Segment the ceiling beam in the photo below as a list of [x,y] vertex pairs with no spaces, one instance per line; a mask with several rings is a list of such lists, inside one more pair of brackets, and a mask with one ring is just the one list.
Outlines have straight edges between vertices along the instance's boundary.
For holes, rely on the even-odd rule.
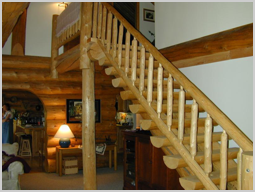
[[2,46],[3,48],[5,44],[15,25],[19,17],[29,5],[29,2],[2,2]]
[[235,28],[203,37],[172,46],[158,50],[169,60],[178,68],[188,67],[198,65],[216,62],[226,60],[239,58],[253,56],[253,23]]

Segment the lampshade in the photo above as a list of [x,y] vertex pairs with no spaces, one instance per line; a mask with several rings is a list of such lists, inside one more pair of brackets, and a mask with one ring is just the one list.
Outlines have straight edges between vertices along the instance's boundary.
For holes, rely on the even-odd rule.
[[55,135],[54,137],[57,138],[73,138],[74,136],[68,125],[64,124],[62,125],[61,125],[59,129]]

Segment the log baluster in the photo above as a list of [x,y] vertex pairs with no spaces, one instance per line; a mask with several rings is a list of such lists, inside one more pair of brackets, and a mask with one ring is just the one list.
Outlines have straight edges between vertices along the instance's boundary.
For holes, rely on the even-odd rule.
[[135,86],[136,76],[137,60],[137,43],[138,45],[136,38],[134,38],[134,40],[132,42],[132,63],[131,67],[132,71],[131,76],[131,80],[134,86]]
[[102,20],[103,18],[102,23],[102,34],[101,32],[102,39],[102,43],[104,46],[105,42],[106,30],[106,23],[107,15],[107,11],[106,7],[103,7],[103,16]]
[[153,67],[154,59],[151,53],[149,57],[148,73],[147,92],[147,101],[149,105],[150,107],[151,105],[152,100],[153,84]]
[[204,170],[207,176],[209,176],[209,172],[210,174],[212,171],[212,120],[209,114],[207,114],[207,117],[205,121],[205,131],[204,148],[204,157],[205,155],[204,164]]
[[112,54],[113,58],[115,58],[117,54],[117,41],[118,33],[117,35],[118,31],[118,27],[117,24],[118,26],[118,21],[116,17],[114,17],[113,22],[113,27],[112,42],[112,47],[113,51]]
[[126,76],[128,75],[129,67],[129,56],[130,52],[129,54],[130,50],[130,34],[128,30],[126,34],[125,50],[125,72]]
[[196,142],[197,134],[197,128],[198,112],[198,105],[195,99],[193,99],[193,102],[191,110],[191,122],[190,139],[190,152],[193,159],[195,158],[197,150],[197,140]]
[[94,2],[93,5],[93,29],[92,27],[93,32],[92,37],[95,38],[96,38],[97,34],[97,26],[98,20],[97,22],[98,10],[98,2]]
[[242,165],[241,170],[242,168],[241,176],[242,174],[241,189],[244,190],[253,190],[253,151],[244,151],[242,154]]
[[118,44],[118,66],[121,67],[122,59],[122,48],[123,34],[123,27],[122,22],[119,27],[119,31]]
[[102,13],[103,15],[102,11],[103,13],[102,7],[102,3],[99,3],[98,17],[97,32],[97,38],[100,39],[101,39],[101,33],[102,31],[101,32],[102,24]]
[[172,120],[172,113],[173,109],[172,111],[173,105],[173,79],[171,74],[169,72],[169,75],[167,83],[167,124],[169,131],[171,130]]
[[107,45],[107,52],[109,52],[111,47],[111,43],[112,31],[112,16],[113,16],[111,12],[108,13],[107,26],[107,41],[106,39]]
[[227,164],[228,160],[227,156],[228,150],[228,136],[225,130],[223,130],[223,134],[222,132],[221,137],[220,156],[220,190],[226,190],[227,182]]
[[241,171],[242,164],[241,159],[242,161],[242,155],[243,151],[242,148],[240,148],[238,153],[237,156],[237,190],[241,190],[242,188],[241,184],[242,180],[241,175],[242,169]]
[[163,69],[161,64],[159,64],[158,71],[157,86],[157,109],[158,117],[159,119],[162,112],[162,108],[163,92]]
[[140,78],[139,85],[139,90],[141,95],[143,95],[144,88],[144,84],[145,70],[145,49],[143,45],[142,44],[140,59],[140,76],[139,80]]
[[185,93],[182,86],[180,86],[179,97],[178,114],[178,138],[181,144],[183,140],[184,130],[184,121],[185,109],[184,111],[185,107]]

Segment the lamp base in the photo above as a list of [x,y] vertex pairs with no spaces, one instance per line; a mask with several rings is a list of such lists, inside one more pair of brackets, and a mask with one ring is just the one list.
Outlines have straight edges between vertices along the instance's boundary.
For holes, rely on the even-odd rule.
[[70,143],[70,139],[62,138],[59,140],[59,146],[60,144],[61,148],[68,148],[71,142]]

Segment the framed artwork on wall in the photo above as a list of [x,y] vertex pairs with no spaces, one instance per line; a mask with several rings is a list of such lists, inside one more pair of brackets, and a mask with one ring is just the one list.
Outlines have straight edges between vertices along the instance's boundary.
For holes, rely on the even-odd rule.
[[[82,121],[82,100],[80,99],[67,99],[66,102],[67,109],[66,112],[66,119],[67,123],[81,123]],[[95,121],[96,123],[100,123],[101,115],[101,104],[99,99],[96,99],[95,102]]]
[[154,10],[144,9],[143,10],[143,20],[146,21],[155,22],[155,14]]

